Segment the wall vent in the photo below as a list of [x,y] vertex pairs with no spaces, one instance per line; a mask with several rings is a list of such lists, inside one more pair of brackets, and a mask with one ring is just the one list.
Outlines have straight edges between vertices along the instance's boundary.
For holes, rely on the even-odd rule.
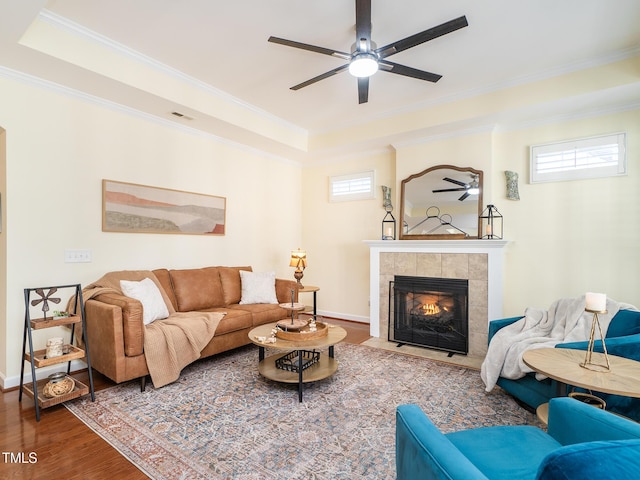
[[187,120],[193,120],[193,118],[181,113],[176,111],[172,111],[171,114],[171,115]]

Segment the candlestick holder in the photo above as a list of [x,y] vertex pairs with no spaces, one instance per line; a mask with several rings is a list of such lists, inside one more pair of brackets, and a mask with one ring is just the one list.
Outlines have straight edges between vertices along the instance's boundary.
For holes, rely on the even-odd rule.
[[[608,310],[594,310],[586,308],[585,311],[593,314],[593,318],[587,350],[584,362],[578,364],[582,367],[597,372],[610,372],[610,365],[604,337],[600,323],[598,318],[598,314],[606,314]],[[606,365],[592,362],[592,356],[594,347],[595,331],[596,326],[597,326],[601,339],[602,343],[604,358]]]

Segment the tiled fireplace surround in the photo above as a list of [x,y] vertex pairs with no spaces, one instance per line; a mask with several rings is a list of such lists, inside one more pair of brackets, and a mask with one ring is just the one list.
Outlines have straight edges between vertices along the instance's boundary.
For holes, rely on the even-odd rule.
[[401,240],[399,241],[366,241],[370,248],[370,335],[387,340],[389,308],[389,282],[394,280],[394,275],[446,278],[469,279],[469,357],[483,357],[486,353],[488,321],[502,317],[502,284],[503,248],[508,242],[492,240]]

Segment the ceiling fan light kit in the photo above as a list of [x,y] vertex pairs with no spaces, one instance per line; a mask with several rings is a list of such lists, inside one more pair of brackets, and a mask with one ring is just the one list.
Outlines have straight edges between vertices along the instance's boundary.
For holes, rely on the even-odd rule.
[[360,104],[368,102],[369,83],[368,78],[373,75],[379,70],[434,83],[438,81],[442,76],[437,74],[390,62],[385,58],[426,42],[468,26],[466,17],[462,16],[379,48],[371,39],[371,0],[355,0],[356,26],[356,41],[350,53],[343,52],[331,49],[271,36],[267,41],[335,57],[348,61],[348,63],[293,86],[290,90],[298,90],[347,70],[354,76],[358,78],[358,96]]
[[370,77],[378,71],[378,62],[376,57],[374,54],[365,52],[356,54],[349,64],[349,73],[354,76],[359,78]]
[[478,179],[478,174],[471,174],[472,181],[468,183],[459,180],[453,179],[446,177],[442,180],[461,186],[458,188],[440,189],[432,190],[433,193],[454,192],[461,191],[465,192],[458,198],[459,201],[463,201],[471,195],[478,195],[480,191]]

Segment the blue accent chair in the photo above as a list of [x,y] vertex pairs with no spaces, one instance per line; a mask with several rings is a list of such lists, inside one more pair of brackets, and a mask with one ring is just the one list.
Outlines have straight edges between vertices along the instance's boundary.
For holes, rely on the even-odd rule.
[[[640,361],[640,311],[630,310],[620,310],[612,319],[605,335],[606,346],[609,354]],[[499,386],[519,401],[534,409],[557,395],[557,383],[549,378],[539,382],[531,372],[521,379],[511,380],[500,377],[497,382]],[[592,393],[605,401],[607,410],[626,416],[640,422],[640,399],[609,394],[593,391]],[[502,328],[513,323],[523,317],[512,317],[504,319],[491,321],[489,325],[488,337],[490,342],[493,336]],[[588,341],[557,344],[555,348],[565,348],[587,350]],[[603,352],[602,341],[598,339],[594,344],[594,351]],[[568,385],[566,390],[584,392],[584,389],[578,389]]]
[[485,427],[443,434],[417,405],[399,405],[396,411],[396,471],[398,480],[429,480],[434,479],[461,480],[488,479],[509,480],[518,479],[561,480],[594,478],[599,479],[623,479],[640,478],[640,424],[570,398],[555,398],[550,401],[548,433],[535,426],[503,426]]

